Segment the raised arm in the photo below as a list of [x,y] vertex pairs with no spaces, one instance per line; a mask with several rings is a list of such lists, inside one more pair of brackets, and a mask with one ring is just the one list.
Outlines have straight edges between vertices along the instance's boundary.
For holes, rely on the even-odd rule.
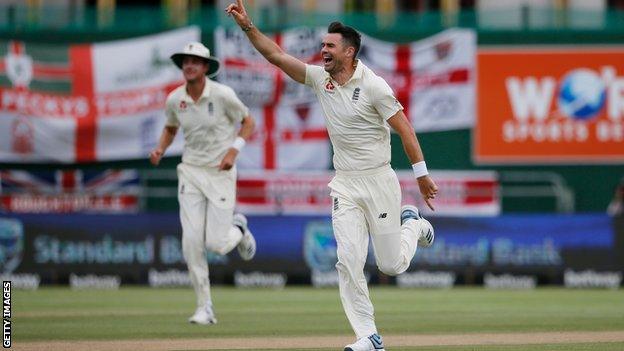
[[[406,154],[413,165],[424,161],[424,157],[413,128],[402,110],[401,110],[387,120],[388,124],[395,130],[400,137]],[[417,178],[419,188],[424,200],[431,209],[434,210],[431,200],[435,199],[438,190],[437,186],[427,173]]]
[[301,61],[283,51],[275,42],[270,39],[254,26],[244,7],[242,0],[237,0],[235,4],[230,4],[225,10],[227,14],[232,16],[236,22],[246,34],[252,44],[269,62],[278,67],[291,78],[300,83],[305,83],[306,69],[305,64]]

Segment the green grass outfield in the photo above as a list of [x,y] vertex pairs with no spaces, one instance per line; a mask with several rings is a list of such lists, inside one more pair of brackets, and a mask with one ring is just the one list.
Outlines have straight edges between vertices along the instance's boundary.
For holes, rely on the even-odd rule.
[[[43,288],[37,291],[13,290],[13,342],[17,349],[21,342],[83,340],[104,340],[281,337],[310,336],[351,336],[352,332],[342,311],[337,289],[289,288],[284,290],[238,289],[227,287],[213,287],[213,300],[219,324],[212,326],[189,325],[186,320],[194,311],[195,299],[192,289],[153,289],[136,287],[112,291],[83,290],[75,291],[64,288]],[[624,331],[624,292],[608,290],[566,290],[558,288],[542,288],[530,291],[490,290],[480,288],[457,288],[445,290],[402,289],[386,287],[372,287],[371,294],[376,310],[376,321],[382,335],[422,335],[480,333],[526,333],[545,332]],[[624,350],[624,342],[598,342],[587,343],[520,345],[396,347],[390,350]]]

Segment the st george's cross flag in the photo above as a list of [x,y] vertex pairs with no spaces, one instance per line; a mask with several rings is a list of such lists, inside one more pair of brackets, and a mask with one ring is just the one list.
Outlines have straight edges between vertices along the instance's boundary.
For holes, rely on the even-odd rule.
[[[199,40],[199,28],[189,27],[149,36],[108,42],[72,45],[60,44],[44,44],[13,40],[0,40],[0,162],[13,163],[75,163],[145,158],[157,141],[164,122],[164,103],[168,92],[183,82],[179,69],[168,58],[186,42]],[[169,150],[173,154],[179,154],[183,145],[179,137]]]
[[[222,71],[219,80],[232,87],[243,101],[252,108],[252,114],[259,120],[257,132],[239,157],[239,166],[244,169],[316,170],[329,168],[331,164],[331,152],[322,111],[311,89],[294,81],[264,59],[250,43],[245,34],[237,28],[218,28],[215,32],[216,54],[222,61]],[[471,128],[474,124],[475,115],[475,78],[476,36],[473,30],[450,29],[416,42],[401,44],[383,41],[363,35],[361,48],[358,58],[376,73],[384,78],[393,89],[406,114],[418,132]],[[306,63],[321,65],[320,43],[326,30],[322,28],[299,27],[271,34],[270,38],[276,42],[288,53]]]

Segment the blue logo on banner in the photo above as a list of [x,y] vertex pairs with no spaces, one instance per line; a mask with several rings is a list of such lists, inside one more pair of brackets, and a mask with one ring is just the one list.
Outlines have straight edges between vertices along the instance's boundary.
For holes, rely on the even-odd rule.
[[23,224],[19,220],[13,219],[8,219],[0,218],[0,261],[1,273],[11,273],[18,267],[21,262],[24,244]]
[[566,116],[579,120],[587,120],[597,115],[602,109],[606,100],[607,90],[601,77],[596,72],[584,68],[573,70],[564,77],[558,99],[559,108]]
[[328,221],[312,221],[307,223],[305,230],[303,247],[305,260],[309,268],[313,270],[324,272],[333,270],[337,260],[336,242],[334,238],[332,224]]

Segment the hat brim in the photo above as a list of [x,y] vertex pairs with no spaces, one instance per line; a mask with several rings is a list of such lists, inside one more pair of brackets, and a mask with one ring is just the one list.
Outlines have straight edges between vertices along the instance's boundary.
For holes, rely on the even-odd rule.
[[210,56],[208,58],[196,55],[189,54],[185,53],[176,53],[171,56],[171,59],[178,68],[182,69],[182,65],[184,57],[188,56],[192,56],[197,57],[203,59],[207,61],[209,65],[208,70],[205,75],[211,78],[217,75],[220,69],[220,61],[215,57]]

